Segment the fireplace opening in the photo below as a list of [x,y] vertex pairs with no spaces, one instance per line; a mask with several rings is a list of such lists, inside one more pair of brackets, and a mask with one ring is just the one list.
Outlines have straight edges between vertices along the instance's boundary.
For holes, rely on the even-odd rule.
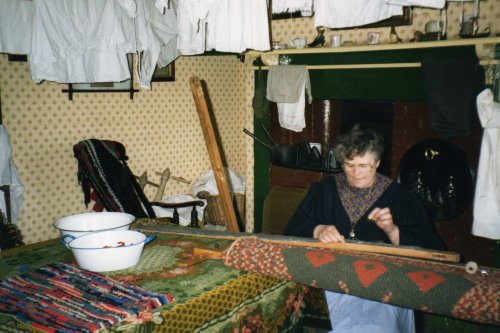
[[385,141],[385,151],[382,157],[378,172],[389,177],[391,176],[391,160],[393,124],[393,102],[378,101],[342,100],[340,133],[347,131],[357,124],[359,124],[361,128],[370,128],[382,134]]

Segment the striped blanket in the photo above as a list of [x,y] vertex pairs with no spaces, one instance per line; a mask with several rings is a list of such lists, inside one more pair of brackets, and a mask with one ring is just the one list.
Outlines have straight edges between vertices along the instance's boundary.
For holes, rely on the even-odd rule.
[[160,294],[149,292],[138,287],[122,283],[98,273],[82,270],[73,265],[62,263],[54,263],[45,267],[40,268],[35,271],[27,272],[17,277],[8,278],[0,283],[0,312],[15,316],[21,321],[43,331],[57,333],[82,332],[95,332],[101,329],[107,329],[126,319],[146,313],[151,313],[155,308],[172,303],[173,299],[169,294]]
[[128,158],[125,152],[125,147],[120,143],[115,141],[92,139],[84,140],[73,146],[74,155],[78,162],[78,181],[81,186],[84,193],[84,201],[87,206],[91,200],[95,201],[93,211],[99,211],[124,212],[133,215],[137,218],[148,217],[152,218],[156,217],[150,203],[139,186],[132,173],[128,167],[126,161]]

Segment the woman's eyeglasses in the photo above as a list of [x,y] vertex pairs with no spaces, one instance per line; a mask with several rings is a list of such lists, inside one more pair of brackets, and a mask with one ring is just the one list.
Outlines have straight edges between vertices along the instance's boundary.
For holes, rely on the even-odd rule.
[[376,164],[376,162],[375,162],[372,164],[353,164],[345,162],[342,164],[343,170],[350,173],[353,172],[358,168],[358,169],[361,173],[365,173],[369,172],[373,169]]

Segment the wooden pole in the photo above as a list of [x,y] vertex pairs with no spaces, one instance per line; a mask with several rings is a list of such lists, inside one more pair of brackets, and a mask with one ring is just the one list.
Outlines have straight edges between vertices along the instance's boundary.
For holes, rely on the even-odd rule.
[[230,231],[235,232],[240,232],[232,200],[229,192],[229,188],[222,163],[221,156],[217,143],[212,123],[210,117],[206,100],[199,78],[195,76],[190,78],[190,84],[194,100],[207,147],[210,160],[219,193],[221,197],[222,206],[226,221]]
[[[459,262],[459,254],[451,252],[445,251],[430,250],[418,248],[384,245],[351,242],[341,243],[304,242],[275,240],[271,240],[261,239],[266,243],[285,245],[289,245],[299,247],[308,247],[322,249],[332,249],[371,253],[395,256],[430,260],[437,261],[452,262],[454,263]],[[218,259],[223,251],[217,251],[205,249],[195,248],[193,254],[203,260],[208,259]]]
[[[460,256],[457,252],[434,250],[411,246],[397,246],[389,244],[354,241],[349,240],[344,243],[324,243],[316,240],[303,238],[290,237],[261,234],[256,234],[248,237],[256,237],[265,242],[270,243],[295,246],[300,247],[309,247],[321,249],[333,249],[354,251],[375,253],[380,254],[431,260],[447,262],[460,262]],[[192,231],[189,229],[179,231],[178,228],[171,228],[159,230],[157,229],[152,230],[147,228],[141,228],[140,225],[137,229],[143,232],[155,232],[160,234],[185,235],[192,237],[227,240],[234,241],[244,237],[240,234],[205,232]]]

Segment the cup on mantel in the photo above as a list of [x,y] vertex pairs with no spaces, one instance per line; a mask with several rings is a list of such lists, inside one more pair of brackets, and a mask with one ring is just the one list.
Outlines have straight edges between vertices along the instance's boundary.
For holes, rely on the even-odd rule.
[[370,45],[377,45],[379,42],[379,33],[375,32],[368,32],[367,35],[367,44]]
[[339,35],[332,35],[331,38],[331,42],[330,40],[331,47],[340,47],[341,45],[341,36]]

